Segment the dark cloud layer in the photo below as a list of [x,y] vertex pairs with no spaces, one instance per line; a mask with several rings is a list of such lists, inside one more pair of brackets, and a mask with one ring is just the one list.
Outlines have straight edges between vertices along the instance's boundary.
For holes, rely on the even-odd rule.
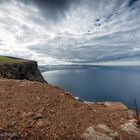
[[[50,20],[55,20],[55,21],[62,18],[63,17],[65,17],[66,12],[69,10],[72,5],[76,5],[76,4],[80,5],[82,3],[84,5],[88,5],[90,9],[91,8],[96,8],[100,7],[101,3],[102,5],[102,0],[73,0],[19,0],[19,1],[24,3],[27,4],[35,4],[40,10],[44,17],[45,17]],[[118,5],[120,5],[124,3],[127,3],[128,7],[130,7],[134,5],[137,1],[140,1],[138,0],[118,0],[116,3],[116,7],[118,3]],[[107,4],[111,5],[110,4],[113,2],[105,0]],[[92,6],[92,5],[96,5],[97,6]]]
[[65,16],[65,12],[70,9],[71,4],[75,3],[79,0],[19,0],[19,1],[24,3],[27,4],[34,4],[39,8],[41,12],[46,18],[52,20],[50,19],[56,20],[63,16]]
[[[98,9],[102,3],[102,0],[72,0],[16,0],[18,1],[25,4],[26,5],[30,5],[34,4],[38,7],[41,12],[42,15],[48,20],[59,20],[64,17],[65,17],[66,13],[71,7],[73,5],[80,5],[81,7],[82,3],[84,5],[88,5],[89,8],[93,8]],[[134,5],[137,1],[140,1],[138,0],[119,0],[116,3],[116,7],[118,3],[119,6],[120,5],[127,2],[128,3],[128,7],[130,7]],[[107,0],[105,0],[107,4],[111,5],[109,4],[113,3]],[[0,0],[0,2],[11,1],[9,0]],[[94,5],[96,6],[93,6]]]
[[128,6],[131,6],[137,2],[139,0],[131,0],[128,2]]

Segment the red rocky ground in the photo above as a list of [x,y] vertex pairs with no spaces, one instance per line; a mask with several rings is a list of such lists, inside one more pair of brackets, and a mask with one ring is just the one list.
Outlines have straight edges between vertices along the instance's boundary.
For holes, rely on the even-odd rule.
[[[0,140],[7,139],[14,139],[37,140],[81,140],[79,139],[92,140],[97,134],[97,138],[101,138],[101,136],[112,139],[136,140],[140,139],[139,134],[140,130],[135,122],[134,126],[130,122],[130,128],[126,127],[130,120],[137,119],[133,111],[128,110],[125,106],[120,103],[88,103],[88,104],[78,101],[68,94],[64,92],[64,90],[58,88],[45,83],[33,82],[27,81],[0,79]],[[90,133],[85,131],[90,127]],[[91,127],[94,129],[91,132]]]

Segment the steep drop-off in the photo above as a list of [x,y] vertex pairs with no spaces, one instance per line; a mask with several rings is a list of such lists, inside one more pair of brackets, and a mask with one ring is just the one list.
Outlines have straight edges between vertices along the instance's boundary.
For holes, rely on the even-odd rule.
[[0,62],[0,78],[13,79],[17,79],[21,80],[25,79],[27,80],[34,81],[45,82],[45,81],[38,68],[37,62],[35,61],[21,59],[6,57],[8,58],[4,57],[4,59],[1,59]]

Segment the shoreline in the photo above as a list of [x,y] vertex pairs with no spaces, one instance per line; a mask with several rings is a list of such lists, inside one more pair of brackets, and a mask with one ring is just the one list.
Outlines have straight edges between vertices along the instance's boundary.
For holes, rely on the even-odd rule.
[[[37,138],[42,140],[46,139],[53,140],[55,139],[60,140],[68,139],[66,140],[93,140],[97,138],[97,140],[103,139],[108,140],[120,139],[121,140],[127,138],[127,140],[140,140],[140,127],[138,124],[137,117],[135,111],[129,109],[123,104],[119,102],[95,102],[89,103],[82,101],[76,97],[72,96],[71,93],[65,92],[65,90],[59,87],[51,85],[46,82],[39,82],[35,78],[34,81],[29,81],[26,73],[28,70],[26,66],[21,63],[24,74],[20,69],[17,69],[17,65],[9,65],[8,62],[8,67],[10,66],[10,70],[7,74],[7,69],[5,69],[4,65],[0,63],[4,67],[1,67],[0,86],[0,139],[4,140],[11,139],[23,140],[28,139],[33,140]],[[30,67],[34,71],[30,71],[32,75],[37,74],[37,79],[42,76],[38,68],[36,63],[35,67],[31,62]],[[23,79],[17,76],[9,78],[8,76],[13,74],[13,69],[16,66],[16,70],[19,75],[22,74],[26,75],[27,80]],[[6,78],[10,79],[4,79],[6,74]],[[25,64],[28,62],[26,60]]]

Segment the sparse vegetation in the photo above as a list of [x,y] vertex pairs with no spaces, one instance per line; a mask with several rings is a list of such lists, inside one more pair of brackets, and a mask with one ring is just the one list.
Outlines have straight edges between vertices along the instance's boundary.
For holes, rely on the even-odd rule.
[[22,80],[26,79],[27,80],[33,81],[46,82],[40,72],[37,65],[37,62],[29,60],[22,59],[18,58],[14,58],[6,56],[0,56],[0,78],[14,79],[18,79]]
[[6,62],[11,63],[12,62],[16,62],[16,59],[14,59],[4,56],[0,56],[0,62]]

